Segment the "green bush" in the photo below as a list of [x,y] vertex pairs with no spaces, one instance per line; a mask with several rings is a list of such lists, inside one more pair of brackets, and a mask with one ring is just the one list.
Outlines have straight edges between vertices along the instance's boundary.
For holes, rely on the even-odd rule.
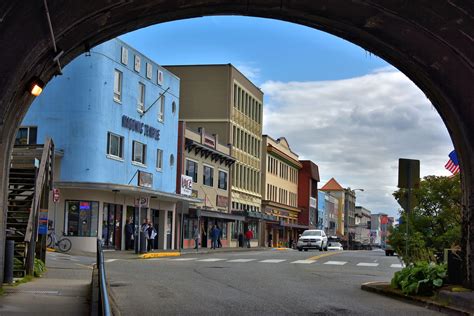
[[421,295],[428,296],[432,295],[434,290],[441,287],[447,275],[447,266],[443,264],[441,265],[437,265],[433,263],[421,262],[416,263],[406,267],[400,271],[396,272],[391,282],[392,287],[400,289],[405,295]]
[[34,261],[34,276],[36,277],[40,277],[46,270],[45,264],[42,260],[35,258]]

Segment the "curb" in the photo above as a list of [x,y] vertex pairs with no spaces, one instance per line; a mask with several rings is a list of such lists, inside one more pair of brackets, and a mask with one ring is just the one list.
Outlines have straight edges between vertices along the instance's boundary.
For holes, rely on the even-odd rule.
[[139,256],[139,259],[146,259],[155,258],[170,257],[174,257],[181,256],[181,253],[179,252],[165,252],[159,253],[149,253],[143,254]]
[[410,303],[427,308],[431,310],[437,311],[445,313],[452,315],[472,315],[472,314],[464,310],[451,306],[447,305],[447,302],[444,304],[433,300],[427,297],[413,296],[409,296],[405,295],[401,292],[390,288],[390,284],[387,282],[368,282],[361,285],[361,289],[365,291],[374,293],[402,301]]

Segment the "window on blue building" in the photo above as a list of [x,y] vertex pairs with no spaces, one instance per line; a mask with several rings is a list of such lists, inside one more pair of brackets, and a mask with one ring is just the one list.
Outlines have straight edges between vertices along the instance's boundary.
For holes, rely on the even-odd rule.
[[185,174],[188,176],[192,177],[194,183],[197,183],[198,171],[198,166],[197,162],[187,159],[186,158]]
[[18,131],[15,141],[15,145],[27,145],[36,144],[37,142],[37,127],[20,127]]
[[158,121],[162,122],[164,121],[165,103],[165,95],[161,95],[160,100],[160,106],[158,112]]
[[65,230],[66,235],[70,236],[87,237],[97,237],[98,223],[98,216],[99,204],[98,202],[84,201],[66,201],[66,220],[67,226]]
[[214,170],[212,167],[208,166],[205,165],[203,171],[203,184],[209,186],[213,187],[213,174]]
[[110,132],[108,132],[107,145],[107,155],[113,156],[114,157],[123,159],[123,149],[124,137]]
[[145,86],[143,83],[139,82],[139,91],[137,105],[137,110],[138,112],[143,113],[145,110]]
[[114,73],[114,101],[121,102],[122,94],[122,83],[123,79],[122,76],[123,76],[121,71],[115,70]]
[[161,171],[163,166],[163,150],[159,149],[157,149],[157,153],[156,168],[159,171]]
[[132,161],[137,163],[145,165],[146,163],[146,145],[137,141],[133,141],[132,152]]

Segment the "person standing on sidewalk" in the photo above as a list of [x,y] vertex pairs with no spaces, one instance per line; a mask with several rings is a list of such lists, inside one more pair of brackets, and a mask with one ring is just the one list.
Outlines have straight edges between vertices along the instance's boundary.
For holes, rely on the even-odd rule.
[[157,233],[150,219],[148,222],[147,233],[147,251],[152,251],[153,249],[154,240],[157,234]]
[[125,250],[128,250],[133,249],[134,228],[132,223],[130,219],[128,219],[126,220],[125,231]]
[[200,231],[197,225],[196,227],[195,225],[194,229],[193,238],[195,242],[195,244],[194,249],[198,250],[199,245],[201,237]]
[[251,246],[251,239],[253,239],[253,233],[249,228],[245,234],[247,244],[247,248],[250,248]]

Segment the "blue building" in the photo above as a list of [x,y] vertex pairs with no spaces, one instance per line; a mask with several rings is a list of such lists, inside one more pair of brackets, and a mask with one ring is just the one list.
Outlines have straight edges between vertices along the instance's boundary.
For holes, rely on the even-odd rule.
[[177,77],[122,41],[114,39],[92,49],[72,62],[64,69],[64,73],[50,82],[40,97],[35,100],[24,120],[17,137],[17,143],[43,142],[48,136],[52,138],[59,153],[55,169],[55,188],[60,189],[60,200],[50,212],[49,218],[54,220],[57,234],[62,231],[72,239],[73,249],[95,251],[95,240],[98,236],[103,238],[106,246],[115,249],[128,249],[134,241],[125,232],[125,225],[129,221],[137,227],[145,218],[151,220],[158,233],[152,246],[156,249],[173,249],[175,245],[174,235],[176,203],[188,199],[176,194],[178,118],[180,81]]
[[323,230],[327,227],[326,204],[325,199],[326,201],[326,193],[322,191],[318,191],[317,207],[318,213],[318,227],[316,228]]

